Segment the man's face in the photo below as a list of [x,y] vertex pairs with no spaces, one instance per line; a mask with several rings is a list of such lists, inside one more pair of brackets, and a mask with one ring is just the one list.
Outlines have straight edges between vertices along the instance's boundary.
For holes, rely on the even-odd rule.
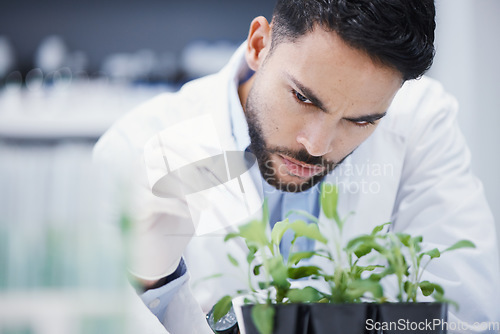
[[380,118],[382,118],[402,83],[401,75],[397,71],[374,62],[365,54],[348,46],[334,33],[318,28],[293,42],[279,43],[271,53],[264,49],[267,53],[253,77],[244,85],[248,86],[248,95],[244,104],[251,140],[251,150],[257,157],[261,173],[268,183],[281,190],[294,192],[303,191],[317,183],[367,138],[375,129]]

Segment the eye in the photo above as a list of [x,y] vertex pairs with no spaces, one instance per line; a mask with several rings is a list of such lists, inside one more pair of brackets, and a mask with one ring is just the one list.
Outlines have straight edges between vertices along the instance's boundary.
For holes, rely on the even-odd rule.
[[307,98],[298,92],[294,90],[292,90],[292,91],[296,98],[298,100],[302,103],[308,104],[312,104],[312,102]]
[[362,128],[372,125],[376,124],[375,123],[374,121],[352,121],[352,123],[356,125],[358,127]]

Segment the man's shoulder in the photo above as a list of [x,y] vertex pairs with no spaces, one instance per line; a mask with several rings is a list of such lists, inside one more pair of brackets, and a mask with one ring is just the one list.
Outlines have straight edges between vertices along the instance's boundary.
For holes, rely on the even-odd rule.
[[213,104],[220,86],[216,84],[221,80],[215,76],[209,76],[203,78],[197,79],[187,83],[179,90],[174,92],[164,92],[146,101],[127,113],[113,124],[102,137],[100,141],[104,141],[107,137],[120,137],[125,140],[131,145],[135,147],[142,147],[152,136],[168,127],[185,119],[191,118],[209,112],[210,106]]
[[405,137],[411,128],[430,121],[434,118],[449,112],[455,112],[457,108],[457,102],[453,96],[447,93],[440,82],[427,76],[424,76],[418,79],[407,81],[402,87],[396,95],[381,126],[386,129],[396,132]]

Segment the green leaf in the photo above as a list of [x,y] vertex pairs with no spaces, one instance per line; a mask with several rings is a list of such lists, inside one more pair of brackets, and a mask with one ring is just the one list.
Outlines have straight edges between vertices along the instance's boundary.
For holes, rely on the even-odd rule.
[[232,264],[237,267],[239,266],[239,264],[237,260],[230,254],[227,254],[227,256],[228,258],[231,263]]
[[377,226],[372,230],[371,235],[374,236],[379,232],[381,232],[386,225],[388,225],[392,224],[391,222],[387,222],[383,224]]
[[255,326],[260,334],[272,334],[274,326],[274,317],[275,311],[272,305],[266,304],[258,304],[253,306],[251,312],[251,316]]
[[410,242],[413,247],[416,251],[416,252],[420,252],[421,250],[421,244],[423,240],[423,238],[422,236],[418,236],[410,239]]
[[232,305],[232,297],[228,295],[227,295],[223,297],[214,305],[213,311],[214,321],[215,323],[221,319],[222,317],[228,313]]
[[381,298],[383,295],[383,289],[380,283],[376,281],[370,280],[360,280],[354,281],[349,285],[348,290],[348,294],[352,296],[353,299],[359,298],[363,296],[367,293],[371,293],[374,298]]
[[284,234],[289,228],[290,227],[290,223],[288,219],[285,219],[285,220],[277,222],[274,226],[271,232],[271,239],[274,244],[279,246],[279,245]]
[[360,245],[364,244],[368,242],[373,242],[374,238],[374,236],[370,235],[362,235],[352,239],[348,242],[346,246],[346,250],[350,251],[354,251]]
[[435,258],[439,258],[441,254],[441,252],[436,248],[435,248],[431,250],[424,253],[424,254],[429,255],[431,259]]
[[359,258],[360,258],[368,254],[373,250],[374,250],[382,254],[387,250],[375,241],[375,237],[371,235],[364,235],[357,238],[353,239],[347,244],[346,251],[348,252],[352,252]]
[[288,277],[292,279],[298,279],[308,277],[314,275],[320,275],[321,271],[320,267],[314,266],[303,266],[299,267],[296,267],[288,268]]
[[429,296],[434,292],[435,288],[435,284],[428,281],[423,281],[418,284],[424,296]]
[[290,289],[287,294],[287,296],[290,302],[295,303],[303,303],[318,302],[323,296],[319,291],[312,287],[309,287],[309,286],[302,289]]
[[306,211],[302,210],[289,210],[287,214],[286,213],[285,218],[288,218],[290,215],[295,214],[302,216],[307,220],[311,222],[318,223],[320,223],[319,222],[318,218],[312,215]]
[[419,285],[417,283],[413,283],[409,281],[405,281],[404,286],[404,292],[406,293],[407,297],[407,301],[410,301],[417,302],[417,290]]
[[260,269],[262,266],[262,264],[260,264],[256,265],[253,269],[253,274],[256,276],[260,275]]
[[301,261],[302,259],[306,259],[310,258],[316,254],[316,252],[312,251],[306,251],[304,252],[299,252],[291,253],[289,256],[289,260],[288,260],[291,264],[295,265]]
[[251,246],[248,246],[247,244],[249,251],[249,252],[247,256],[247,263],[250,264],[252,263],[255,258],[255,255],[258,249],[257,247],[249,245]]
[[397,233],[396,235],[400,241],[404,246],[408,247],[410,246],[410,242],[411,236],[409,234]]
[[379,281],[383,278],[389,275],[391,275],[395,273],[395,269],[394,266],[390,265],[385,266],[385,270],[381,273],[375,273],[370,275],[370,280],[375,281]]
[[266,225],[270,224],[269,223],[270,216],[269,215],[269,210],[268,205],[267,198],[265,198],[263,204],[263,213],[262,222]]
[[295,237],[306,237],[320,242],[326,244],[328,241],[321,233],[317,224],[312,223],[310,224],[302,220],[296,220],[290,224],[290,228],[295,232]]
[[338,196],[338,188],[334,185],[329,183],[323,182],[321,187],[320,202],[323,211],[326,217],[330,219],[334,219],[338,216],[337,212]]
[[224,242],[226,242],[231,239],[238,237],[240,237],[240,234],[238,233],[228,233],[224,238]]
[[367,245],[360,245],[354,252],[354,254],[358,257],[356,258],[360,258],[368,254],[372,251],[373,248],[371,246]]
[[434,283],[433,284],[436,292],[444,295],[444,290],[442,286],[438,284]]
[[269,272],[273,280],[276,285],[282,288],[287,288],[290,286],[290,282],[288,282],[287,268],[284,263],[281,255],[269,259]]
[[475,244],[472,242],[468,240],[461,240],[457,242],[443,251],[442,252],[442,253],[457,249],[464,248],[476,248]]
[[374,273],[369,276],[369,280],[377,282],[379,282],[383,277],[382,273]]
[[405,291],[407,295],[411,295],[412,293],[412,291],[411,291],[414,285],[414,284],[409,281],[405,281],[404,284],[404,291]]
[[372,271],[378,268],[384,268],[384,266],[382,265],[369,265],[367,266],[355,266],[353,267],[353,271],[356,277],[360,277],[363,272],[368,271]]
[[265,226],[263,226],[261,222],[257,220],[254,220],[246,224],[239,227],[240,233],[239,233],[242,238],[246,239],[247,242],[252,242],[265,247],[268,243]]

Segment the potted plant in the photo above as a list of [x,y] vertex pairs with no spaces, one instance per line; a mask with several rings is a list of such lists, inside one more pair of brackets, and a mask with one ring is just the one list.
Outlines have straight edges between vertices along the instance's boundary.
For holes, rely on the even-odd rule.
[[[357,251],[364,248],[362,241],[348,248],[342,246],[342,238],[344,226],[349,216],[341,218],[337,212],[338,194],[337,186],[323,182],[320,197],[320,204],[324,214],[324,220],[315,222],[321,227],[322,234],[326,236],[328,241],[324,246],[316,249],[317,255],[327,259],[331,270],[322,273],[322,277],[328,285],[329,293],[324,296],[327,304],[311,304],[309,308],[311,314],[310,318],[312,333],[367,333],[366,324],[367,319],[376,320],[376,311],[373,302],[380,302],[384,300],[383,289],[380,283],[380,278],[368,274],[382,266],[375,264],[361,265],[360,261],[367,253]],[[384,224],[373,229],[371,235],[378,236],[383,229]]]
[[[321,221],[305,213],[299,212],[316,223],[309,224],[302,220],[277,222],[270,231],[267,207],[264,203],[263,218],[240,226],[237,232],[228,234],[225,239],[242,238],[248,247],[246,266],[248,271],[248,290],[238,291],[237,296],[245,296],[240,329],[243,334],[294,334],[339,333],[345,334],[376,333],[397,333],[405,325],[439,319],[446,322],[447,307],[449,300],[444,298],[444,289],[439,285],[422,279],[423,273],[431,261],[452,250],[467,247],[475,247],[471,242],[462,240],[442,251],[435,249],[424,251],[422,247],[422,237],[383,231],[387,223],[375,227],[370,234],[364,234],[352,239],[343,247],[341,240],[343,229],[348,217],[341,219],[337,210],[338,194],[336,186],[324,183],[321,188],[320,200],[325,219]],[[389,297],[384,295],[381,280],[390,276],[395,277],[398,285],[397,303],[388,303]],[[213,315],[215,322],[227,313],[232,306],[233,296],[226,295],[214,306]],[[317,247],[311,251],[294,252],[293,247],[298,237],[305,237],[316,241]],[[293,231],[294,237],[291,243],[289,258],[284,259],[279,247],[283,234],[289,230]],[[370,254],[379,254],[386,264],[361,264],[361,260]],[[418,292],[435,298],[436,303],[419,303]],[[238,267],[243,266],[228,253],[229,262]],[[327,263],[326,267],[314,264],[315,258]],[[424,333],[444,333],[440,328],[433,331],[426,329]],[[301,288],[293,285],[298,280],[306,283]],[[397,324],[394,329],[384,324]],[[411,328],[404,328],[411,334]]]
[[[336,332],[345,334],[352,333],[360,334],[365,332],[366,318],[374,318],[374,309],[363,297],[373,300],[383,299],[383,291],[379,281],[362,277],[363,272],[375,270],[379,265],[360,266],[354,249],[346,253],[338,244],[332,249],[330,239],[339,239],[334,235],[325,236],[320,232],[319,223],[315,217],[307,217],[317,223],[308,224],[303,220],[291,221],[287,219],[276,223],[269,232],[269,218],[265,204],[262,220],[254,220],[239,227],[238,232],[228,234],[224,240],[241,237],[248,247],[247,266],[249,275],[247,291],[239,291],[238,295],[246,295],[245,305],[242,309],[246,334],[261,333],[283,333],[290,334]],[[320,197],[322,209],[328,221],[322,224],[335,224],[337,231],[331,234],[341,233],[346,219],[341,220],[337,212],[337,188],[323,183]],[[230,310],[234,296],[229,295],[222,298],[214,307],[213,314],[215,322]],[[298,237],[305,237],[316,241],[320,246],[310,251],[294,252],[293,247]],[[294,237],[291,244],[289,257],[285,260],[280,252],[279,246],[284,233],[289,230],[293,231]],[[320,267],[306,262],[318,257],[325,259],[334,266],[331,274]],[[298,280],[306,281],[310,284],[301,288],[291,286]],[[236,266],[241,265],[228,253],[229,261]],[[372,234],[377,235],[383,228],[377,228]],[[322,285],[324,289],[318,289],[311,285]],[[260,299],[263,290],[265,297]]]
[[[446,333],[445,327],[439,325],[447,321],[448,304],[452,304],[455,308],[459,308],[456,303],[444,297],[444,289],[438,284],[423,279],[424,271],[433,260],[450,251],[462,248],[475,248],[474,244],[467,240],[461,240],[441,251],[436,248],[424,251],[422,246],[423,240],[422,236],[413,236],[403,233],[389,232],[385,234],[371,235],[362,235],[350,241],[346,249],[355,248],[360,255],[367,254],[373,250],[381,255],[385,259],[387,264],[382,272],[372,275],[378,280],[393,274],[397,280],[397,289],[396,302],[390,303],[380,303],[377,307],[377,325],[380,333],[398,333],[403,330],[408,333]],[[424,296],[432,296],[435,302],[419,302],[419,292]]]
[[[291,253],[286,261],[284,259],[280,251],[279,246],[284,233],[288,230],[294,231],[295,237],[292,241],[291,250],[298,237],[306,237],[322,243],[328,242],[320,233],[317,225],[309,224],[301,220],[292,222],[287,219],[277,223],[269,233],[268,211],[265,203],[263,219],[259,220],[254,220],[244,225],[240,226],[238,232],[229,234],[225,237],[225,241],[238,237],[243,239],[248,247],[247,266],[249,275],[248,282],[248,290],[238,292],[239,295],[246,295],[246,304],[252,304],[242,308],[243,317],[251,317],[254,321],[245,321],[247,334],[256,333],[295,333],[295,328],[300,326],[300,315],[302,311],[299,307],[299,303],[320,301],[324,297],[321,292],[310,286],[303,288],[293,288],[291,281],[297,279],[319,278],[321,274],[319,267],[308,265],[300,265],[301,260],[313,257],[315,252],[301,252]],[[228,296],[222,298],[215,306],[213,312],[215,322],[230,309],[234,296]],[[228,253],[229,261],[236,266],[241,265]]]

